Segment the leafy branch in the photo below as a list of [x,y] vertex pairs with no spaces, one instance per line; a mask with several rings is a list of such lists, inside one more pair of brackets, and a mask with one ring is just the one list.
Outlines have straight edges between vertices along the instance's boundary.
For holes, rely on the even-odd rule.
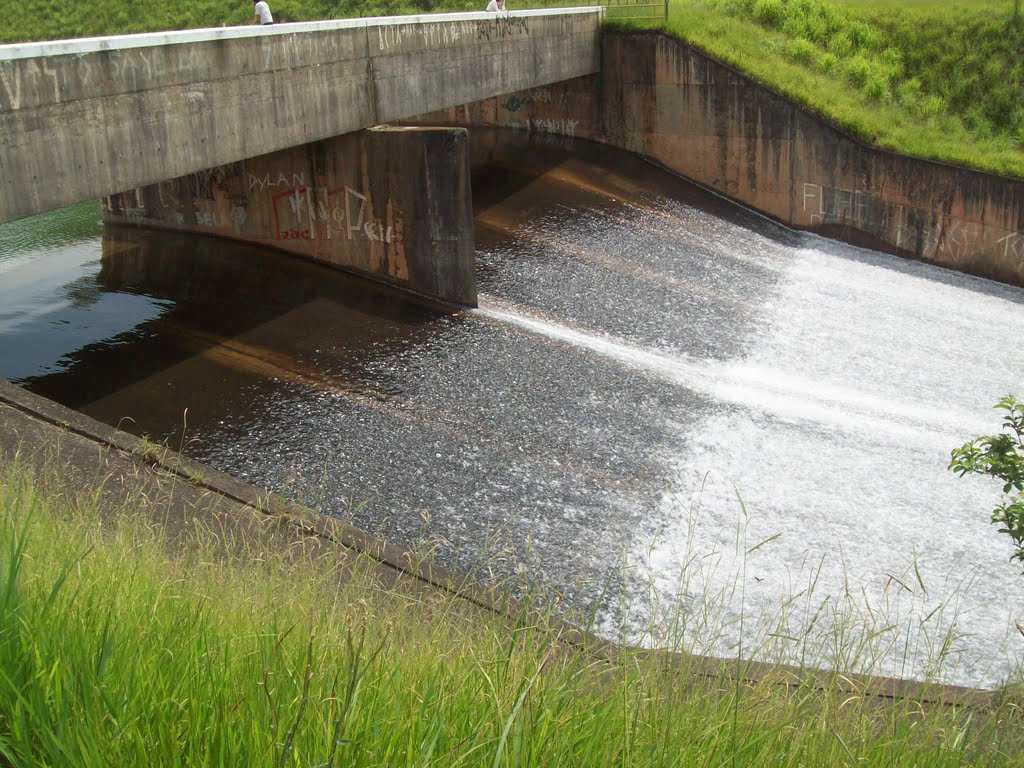
[[1012,395],[1006,395],[994,408],[1004,411],[1003,425],[1004,431],[995,435],[978,437],[951,452],[950,469],[962,476],[970,473],[988,475],[1003,481],[1003,497],[992,513],[992,522],[1000,526],[999,531],[1010,536],[1016,548],[1011,558],[1024,563],[1024,402],[1020,402]]

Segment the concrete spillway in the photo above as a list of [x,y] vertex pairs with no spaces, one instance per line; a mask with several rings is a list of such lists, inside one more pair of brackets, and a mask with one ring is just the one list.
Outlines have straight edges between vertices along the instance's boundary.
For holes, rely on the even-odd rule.
[[710,197],[640,161],[604,150],[539,143],[518,160],[479,168],[473,178],[480,309],[447,313],[241,244],[109,228],[101,240],[93,218],[60,242],[8,247],[0,257],[0,374],[107,421],[162,439],[211,464],[327,510],[404,546],[432,552],[445,564],[489,578],[538,581],[554,592],[570,614],[596,610],[603,632],[655,644],[685,624],[686,647],[724,655],[756,653],[789,661],[855,666],[866,671],[989,686],[1004,679],[1021,657],[1011,621],[1023,619],[1024,581],[1009,560],[1010,543],[986,521],[999,489],[982,479],[958,479],[945,470],[950,448],[999,425],[994,400],[1018,386],[1024,352],[1005,342],[1024,333],[1024,293],[1017,289],[784,230]]

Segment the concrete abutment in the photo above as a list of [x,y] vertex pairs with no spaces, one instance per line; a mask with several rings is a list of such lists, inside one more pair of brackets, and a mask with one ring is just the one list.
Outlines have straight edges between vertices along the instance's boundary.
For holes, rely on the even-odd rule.
[[1024,285],[1024,181],[901,155],[867,145],[847,135],[791,101],[680,40],[664,34],[608,31],[603,34],[600,73],[496,97],[419,116],[418,123],[519,129],[551,141],[594,140],[645,156],[674,172],[790,226],[1012,284]]
[[215,235],[272,247],[366,276],[440,301],[467,306],[476,306],[475,266],[468,142],[466,128],[406,128],[381,126],[252,158],[103,198],[103,220],[114,223],[166,228]]

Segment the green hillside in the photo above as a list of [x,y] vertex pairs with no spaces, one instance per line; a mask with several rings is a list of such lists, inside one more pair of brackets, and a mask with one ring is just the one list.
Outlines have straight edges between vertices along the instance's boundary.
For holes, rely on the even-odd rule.
[[908,0],[897,3],[886,0],[673,0],[669,24],[671,31],[783,92],[835,124],[869,142],[901,152],[1024,178],[1024,22],[1013,0]]

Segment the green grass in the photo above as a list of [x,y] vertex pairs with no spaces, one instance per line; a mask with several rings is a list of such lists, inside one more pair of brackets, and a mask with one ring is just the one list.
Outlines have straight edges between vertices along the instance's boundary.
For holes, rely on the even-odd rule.
[[302,557],[271,546],[232,544],[224,531],[202,532],[172,546],[149,522],[144,497],[100,521],[99,497],[67,494],[55,473],[38,479],[18,463],[0,467],[0,765],[444,766],[637,765],[909,766],[1022,765],[1024,752],[1021,702],[1010,692],[991,710],[881,702],[837,683],[824,689],[780,685],[781,675],[750,684],[693,674],[685,660],[677,667],[654,655],[624,653],[611,662],[565,647],[533,612],[507,619],[424,590],[383,589],[359,561],[344,570],[334,558]]
[[1024,23],[1014,17],[1013,1],[980,0],[960,3],[943,0],[914,0],[904,3],[852,0],[672,0],[668,30],[780,91],[842,129],[870,143],[902,153],[1024,178]]

